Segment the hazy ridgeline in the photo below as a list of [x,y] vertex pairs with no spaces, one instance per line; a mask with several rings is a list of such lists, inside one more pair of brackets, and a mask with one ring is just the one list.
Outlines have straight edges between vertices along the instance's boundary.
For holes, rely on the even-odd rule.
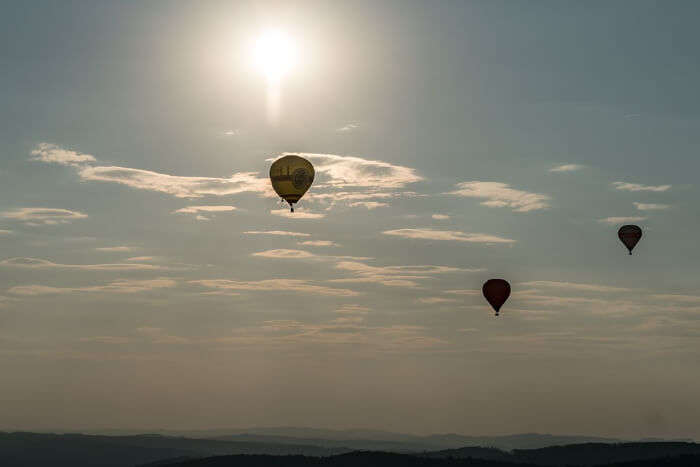
[[[577,437],[560,437],[533,434],[483,438],[483,445],[439,450],[424,450],[409,441],[370,439],[323,439],[285,438],[278,435],[276,443],[269,440],[269,435],[232,435],[238,439],[249,437],[248,441],[228,441],[202,438],[198,439],[157,435],[109,436],[72,434],[3,433],[0,436],[0,465],[7,467],[71,466],[120,467],[148,465],[217,466],[394,466],[496,466],[520,465],[543,466],[579,466],[583,467],[630,462],[630,466],[643,465],[647,461],[659,462],[668,458],[668,464],[648,464],[653,465],[691,465],[700,460],[700,444],[682,442],[592,443],[556,445],[534,449],[500,449],[491,446],[520,439],[521,442],[545,444]],[[450,435],[424,437],[444,443],[466,437]],[[391,448],[369,450],[347,447],[354,445],[395,446]],[[403,436],[394,434],[394,439]]]

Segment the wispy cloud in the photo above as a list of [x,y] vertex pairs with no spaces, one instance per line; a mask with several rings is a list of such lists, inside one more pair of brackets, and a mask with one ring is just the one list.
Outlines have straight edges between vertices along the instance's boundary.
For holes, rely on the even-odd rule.
[[55,163],[63,165],[67,165],[76,166],[96,161],[93,155],[84,154],[74,151],[61,148],[54,144],[43,142],[36,145],[31,152],[31,159],[47,163]]
[[630,216],[624,217],[609,217],[597,220],[599,221],[597,222],[613,225],[626,223],[643,221],[647,219],[647,217],[634,216]]
[[364,207],[369,210],[372,210],[381,207],[387,207],[388,205],[387,203],[372,201],[356,201],[358,202],[353,202],[348,205],[351,207]]
[[276,210],[271,210],[270,213],[277,216],[289,218],[300,219],[317,219],[324,218],[326,214],[320,213],[316,213],[305,211],[301,211],[297,210],[296,212],[292,213],[287,209],[278,209]]
[[360,125],[356,122],[350,122],[336,129],[337,132],[344,133],[348,133],[353,131],[357,129]]
[[9,289],[8,292],[14,295],[29,296],[64,294],[71,294],[85,292],[132,293],[145,292],[162,288],[172,288],[177,285],[176,281],[168,278],[156,278],[158,279],[140,280],[117,280],[104,285],[81,287],[57,287],[32,284],[34,285],[16,286]]
[[336,313],[345,314],[365,314],[371,312],[370,308],[361,305],[355,304],[348,304],[341,306],[335,310]]
[[55,263],[47,260],[34,258],[16,257],[18,258],[11,258],[0,261],[0,267],[13,267],[29,269],[67,269],[80,270],[103,271],[120,271],[143,270],[161,270],[166,268],[158,265],[134,263],[124,264],[117,263],[113,264],[65,264]]
[[416,239],[446,241],[453,241],[490,244],[501,243],[514,243],[514,240],[487,234],[475,233],[467,233],[459,231],[450,231],[438,230],[427,228],[408,228],[406,229],[400,229],[384,231],[383,234],[387,235],[398,236],[403,238]]
[[497,182],[472,181],[457,184],[458,189],[449,193],[454,195],[473,198],[486,199],[480,204],[490,207],[508,207],[517,212],[526,212],[545,209],[549,208],[549,201],[551,198],[547,195],[528,192],[511,188],[509,184]]
[[310,240],[308,241],[304,241],[297,243],[300,245],[310,246],[325,247],[335,247],[339,246],[338,244],[332,241],[324,240]]
[[648,203],[644,203],[634,202],[635,207],[639,210],[643,211],[656,210],[665,210],[670,208],[670,205],[666,204]]
[[105,252],[130,252],[135,250],[135,248],[134,247],[126,246],[114,246],[110,247],[101,247],[95,248],[96,251]]
[[456,300],[442,297],[423,297],[418,299],[419,302],[425,304],[439,304],[452,303],[456,302]]
[[462,272],[471,272],[478,271],[478,269],[468,269],[445,266],[424,265],[410,266],[373,266],[357,261],[341,261],[336,264],[336,269],[352,273],[355,277],[350,278],[332,279],[328,282],[345,283],[374,283],[392,287],[414,287],[418,286],[417,280],[426,279],[430,279],[433,275]]
[[272,250],[269,250],[253,253],[252,256],[264,257],[265,258],[288,259],[304,259],[317,258],[314,254],[306,251],[293,249],[276,249]]
[[659,185],[655,186],[651,185],[644,185],[619,181],[616,181],[611,184],[618,190],[636,192],[642,191],[657,192],[664,192],[670,189],[672,185]]
[[432,214],[432,219],[437,220],[446,220],[450,219],[450,217],[449,215],[441,214]]
[[289,231],[245,231],[244,234],[255,235],[267,235],[280,236],[303,237],[309,237],[311,234]]
[[521,283],[518,285],[533,287],[544,287],[564,289],[580,291],[597,292],[628,292],[633,289],[595,284],[579,283],[556,281],[530,281]]
[[13,234],[13,231],[9,230],[0,229],[0,236],[3,235],[9,235]]
[[236,210],[237,208],[233,206],[227,205],[200,205],[198,206],[188,206],[174,211],[174,213],[189,214],[209,213],[228,212]]
[[700,296],[698,295],[669,294],[653,294],[652,297],[656,299],[673,302],[685,303],[696,304],[700,304]]
[[139,256],[137,257],[131,257],[126,259],[126,261],[135,262],[147,262],[156,260],[156,257],[150,256]]
[[223,279],[212,279],[208,280],[203,280],[191,281],[192,284],[196,284],[226,294],[233,291],[247,290],[248,291],[260,291],[267,292],[272,291],[302,293],[329,296],[345,297],[361,295],[356,291],[347,289],[335,288],[317,285],[310,281],[294,279],[275,279],[255,281],[235,281]]
[[117,183],[138,189],[165,193],[180,198],[197,198],[210,195],[215,196],[224,196],[247,192],[272,194],[268,179],[262,178],[253,172],[238,172],[228,178],[208,177],[179,176],[134,168],[115,166],[100,166],[92,164],[98,161],[93,156],[74,152],[48,143],[41,143],[32,152],[33,158],[40,161],[57,163],[74,166],[81,179],[88,181],[96,181]]
[[583,165],[575,164],[563,164],[549,169],[549,172],[555,172],[553,173],[562,172],[571,172],[579,170],[584,168],[584,166]]
[[123,336],[95,336],[91,337],[83,337],[78,340],[81,342],[108,344],[121,345],[130,343],[132,340],[131,338]]
[[80,168],[78,173],[83,180],[92,181],[112,182],[138,189],[165,193],[180,198],[199,198],[207,195],[220,196],[231,195],[246,192],[262,193],[269,192],[269,181],[263,178],[259,178],[255,172],[237,173],[228,178],[178,176],[160,173],[152,171],[116,166],[86,166]]
[[330,154],[313,154],[305,153],[301,156],[308,158],[314,163],[316,172],[325,176],[326,180],[321,180],[321,183],[338,188],[346,187],[383,188],[401,188],[424,179],[416,173],[415,169],[380,161],[364,159],[359,157],[334,155]]
[[87,218],[89,216],[81,212],[64,209],[31,207],[26,207],[0,212],[0,216],[9,219],[17,220],[32,225],[37,225],[41,224],[48,225],[62,224],[69,223],[74,220]]
[[471,296],[479,296],[482,294],[481,290],[467,289],[455,289],[451,290],[447,290],[443,292],[445,293],[458,295]]

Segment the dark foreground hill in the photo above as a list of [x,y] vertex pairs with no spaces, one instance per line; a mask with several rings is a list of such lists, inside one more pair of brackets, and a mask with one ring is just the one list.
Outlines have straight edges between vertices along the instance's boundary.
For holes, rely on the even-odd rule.
[[[223,456],[165,464],[160,467],[537,467],[537,464],[521,463],[492,460],[474,459],[434,458],[399,454],[375,452],[355,452],[336,456],[321,458],[298,456],[259,456],[255,455],[235,456]],[[697,467],[700,463],[700,455],[682,455],[677,456],[627,462],[599,464],[598,467]],[[567,463],[558,465],[566,467]]]
[[222,456],[167,464],[162,467],[537,467],[533,464],[515,464],[511,462],[506,462],[476,459],[444,459],[402,454],[379,452],[355,452],[329,457],[285,456],[260,456],[256,455],[236,456]]
[[700,463],[677,464],[679,456],[695,456],[683,458],[688,462],[700,460],[700,444],[671,442],[602,444],[590,443],[534,449],[519,449],[508,451],[486,447],[465,447],[458,449],[404,453],[393,453],[377,451],[359,451],[341,447],[336,448],[286,443],[270,443],[197,439],[156,435],[122,436],[103,436],[72,434],[0,433],[0,467],[36,467],[40,466],[63,467],[130,467],[149,464],[153,467],[169,465],[208,466],[229,465],[244,466],[339,466],[343,467],[372,465],[391,466],[480,466],[491,467],[521,465],[587,467],[596,465],[653,460],[664,466],[660,459],[669,458],[677,459],[667,465],[696,465],[700,467]]
[[544,466],[592,466],[610,463],[618,463],[687,455],[693,455],[700,456],[700,444],[680,442],[654,442],[652,443],[620,443],[616,444],[596,443],[590,443],[548,447],[539,449],[518,449],[508,452],[493,449],[475,448],[470,447],[458,449],[426,453],[425,457],[438,458],[471,458],[490,459],[513,462],[528,463]]
[[63,467],[126,467],[175,458],[199,458],[217,455],[244,454],[300,455],[315,456],[328,456],[350,451],[348,449],[332,449],[320,447],[286,444],[274,444],[255,442],[238,442],[170,437],[155,435],[123,436],[101,436],[74,434],[0,433],[0,467],[29,467],[40,466]]

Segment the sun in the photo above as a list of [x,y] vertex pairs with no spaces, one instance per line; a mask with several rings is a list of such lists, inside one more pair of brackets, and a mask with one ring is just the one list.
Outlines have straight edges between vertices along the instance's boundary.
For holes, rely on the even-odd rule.
[[297,60],[297,48],[293,38],[283,31],[274,29],[263,32],[256,41],[254,51],[254,60],[257,67],[266,77],[270,83],[277,82],[293,68]]

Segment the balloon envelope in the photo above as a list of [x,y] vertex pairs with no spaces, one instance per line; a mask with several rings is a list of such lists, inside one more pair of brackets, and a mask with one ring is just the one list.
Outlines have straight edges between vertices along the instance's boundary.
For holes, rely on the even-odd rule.
[[627,248],[631,256],[633,249],[642,237],[642,232],[641,228],[635,225],[623,225],[618,231],[618,237],[621,241]]
[[498,317],[500,309],[508,298],[511,291],[510,284],[506,281],[502,279],[490,279],[483,284],[482,291],[485,298],[494,309]]
[[315,171],[312,164],[308,160],[296,155],[287,155],[274,161],[270,168],[270,179],[274,190],[283,199],[288,202],[293,213],[293,204],[299,201],[309,188],[313,182],[315,175]]

